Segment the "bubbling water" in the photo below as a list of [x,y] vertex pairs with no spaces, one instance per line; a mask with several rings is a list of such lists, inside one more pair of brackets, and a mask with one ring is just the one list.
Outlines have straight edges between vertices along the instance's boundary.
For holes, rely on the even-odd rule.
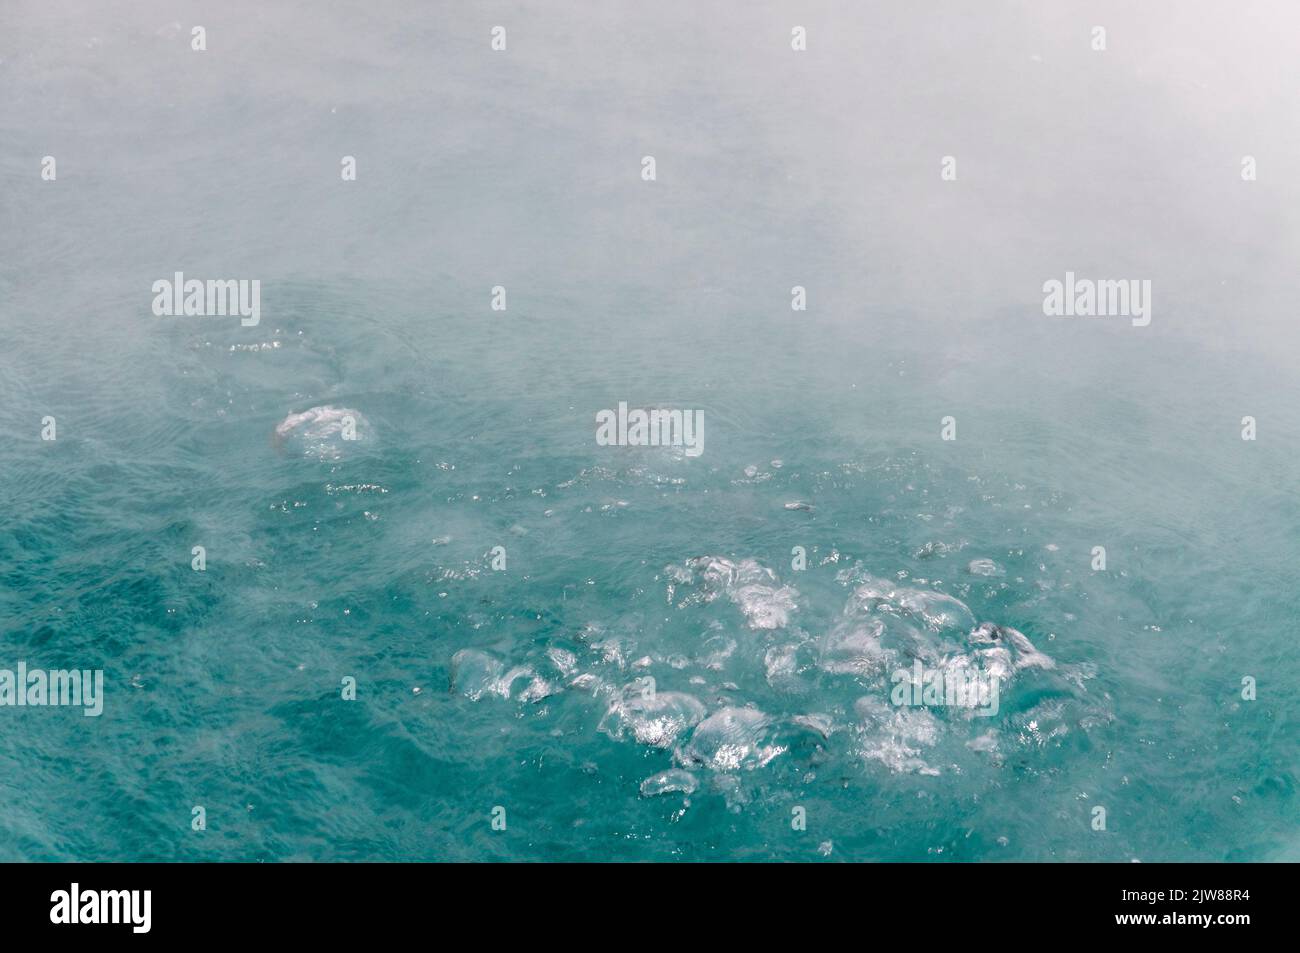
[[370,423],[358,410],[329,406],[316,406],[302,412],[289,414],[275,427],[274,436],[277,446],[292,448],[302,455],[324,460],[337,460],[342,458],[346,447],[366,443],[374,438]]
[[[722,793],[733,810],[747,803],[743,778],[762,775],[784,764],[794,778],[813,779],[820,764],[857,765],[857,771],[934,777],[948,770],[998,770],[1010,748],[1033,748],[1109,721],[1108,709],[1087,700],[1084,682],[1096,672],[1089,667],[1061,667],[1016,628],[977,620],[968,605],[948,593],[875,577],[857,565],[840,571],[836,580],[849,591],[838,617],[816,634],[799,625],[800,594],[756,559],[703,556],[665,567],[668,603],[691,615],[721,606],[726,612],[700,629],[695,653],[657,653],[628,640],[602,637],[605,628],[595,623],[579,636],[580,650],[550,644],[534,659],[514,664],[476,650],[460,650],[452,661],[452,690],[471,700],[494,698],[528,704],[562,691],[587,695],[597,706],[594,727],[612,739],[663,751],[671,763],[639,785],[642,795]],[[1007,711],[975,711],[972,706],[931,699],[922,704],[900,703],[890,688],[915,666],[947,678],[994,680],[1011,699]]]

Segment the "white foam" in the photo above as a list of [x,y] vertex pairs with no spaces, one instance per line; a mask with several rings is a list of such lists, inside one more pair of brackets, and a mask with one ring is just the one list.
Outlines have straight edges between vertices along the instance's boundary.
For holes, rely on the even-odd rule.
[[669,769],[645,779],[640,786],[640,791],[643,796],[649,797],[678,792],[688,795],[694,793],[697,788],[698,783],[693,775],[683,769]]
[[598,724],[598,730],[620,740],[627,731],[639,743],[661,748],[670,748],[683,732],[701,721],[706,711],[705,706],[691,695],[675,691],[647,692],[639,681],[630,684],[610,702],[605,715]]
[[697,725],[688,744],[679,750],[678,754],[683,763],[704,766],[716,771],[750,770],[764,766],[785,750],[783,746],[765,743],[772,723],[768,716],[753,708],[724,707]]
[[[302,412],[289,414],[275,429],[276,440],[282,443],[293,442],[305,455],[328,459],[339,459],[346,444],[363,442],[371,438],[370,424],[360,412],[352,409],[324,405],[314,407]],[[348,437],[347,433],[354,433],[355,437]]]

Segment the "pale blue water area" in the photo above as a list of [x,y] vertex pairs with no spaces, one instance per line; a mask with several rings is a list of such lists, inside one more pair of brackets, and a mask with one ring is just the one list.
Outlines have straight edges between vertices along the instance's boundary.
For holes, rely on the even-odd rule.
[[[0,665],[105,670],[105,711],[0,707],[0,858],[34,860],[1297,860],[1296,595],[1300,590],[1295,285],[1298,136],[1263,124],[1300,70],[1253,22],[1112,12],[1108,61],[1087,49],[1091,15],[953,5],[943,17],[825,5],[806,12],[810,50],[792,54],[785,6],[606,5],[579,13],[512,4],[196,6],[7,3],[0,12],[0,513]],[[1002,666],[999,714],[892,704],[890,673],[915,661]],[[1066,272],[1154,281],[1153,321],[1044,317],[1041,286]],[[596,446],[595,413],[619,404],[702,410],[705,450]],[[260,279],[262,319],[154,316],[151,284],[180,270],[193,277]],[[1213,45],[1246,73],[1222,76],[1194,52]],[[1271,174],[1243,184],[1237,163],[1253,149]],[[958,155],[958,181],[939,180],[939,156]],[[507,52],[488,48],[495,23],[509,27]],[[208,50],[188,49],[194,23],[207,25]],[[808,311],[790,311],[791,286],[808,288]],[[341,156],[357,157],[358,180],[340,181]],[[640,180],[641,156],[657,157],[657,181]],[[42,156],[57,157],[57,181],[40,180]],[[507,311],[488,307],[494,285],[507,287]],[[359,440],[341,440],[341,417],[357,419]]]

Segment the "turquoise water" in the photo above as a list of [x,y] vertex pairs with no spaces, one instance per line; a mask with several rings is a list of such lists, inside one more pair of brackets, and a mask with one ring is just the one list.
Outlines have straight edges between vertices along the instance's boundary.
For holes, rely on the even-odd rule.
[[[823,12],[805,63],[789,61],[787,13],[748,5],[687,30],[667,12],[617,6],[582,17],[502,4],[489,13],[282,6],[180,16],[167,5],[68,18],[20,3],[0,13],[0,111],[3,488],[1,665],[105,670],[104,715],[54,708],[0,708],[0,857],[31,860],[1297,860],[1296,593],[1300,589],[1295,350],[1289,307],[1296,185],[1236,181],[1236,129],[1183,87],[1200,75],[1178,44],[1246,42],[1219,23],[1127,24],[1163,69],[1153,81],[1133,50],[1116,49],[1106,73],[1065,38],[1076,24],[1007,8],[937,31],[899,15]],[[890,704],[892,668],[978,656],[978,622],[1018,631],[997,716]],[[1040,285],[1067,270],[1154,279],[1154,321],[1044,318]],[[153,316],[150,285],[174,273],[262,280],[261,319]],[[701,409],[705,451],[595,445],[595,412],[619,405]],[[1083,127],[1074,145],[1039,134],[1065,100]],[[1265,136],[1273,166],[1300,166],[1296,140]],[[962,164],[957,183],[939,182],[936,157],[953,148]],[[914,65],[941,53],[966,72],[939,77]],[[487,29],[509,23],[510,52],[491,54]],[[207,20],[209,50],[188,50],[189,24]],[[339,156],[358,156],[358,181],[339,181]],[[1223,182],[1192,158],[1226,154]],[[809,287],[809,311],[790,311],[791,285]],[[640,181],[641,155],[657,155],[658,181]],[[507,311],[488,307],[493,285],[508,287]],[[38,177],[45,154],[59,158],[55,183]],[[359,440],[341,440],[340,416],[358,420]],[[1241,440],[1242,416],[1259,420],[1259,440]]]

